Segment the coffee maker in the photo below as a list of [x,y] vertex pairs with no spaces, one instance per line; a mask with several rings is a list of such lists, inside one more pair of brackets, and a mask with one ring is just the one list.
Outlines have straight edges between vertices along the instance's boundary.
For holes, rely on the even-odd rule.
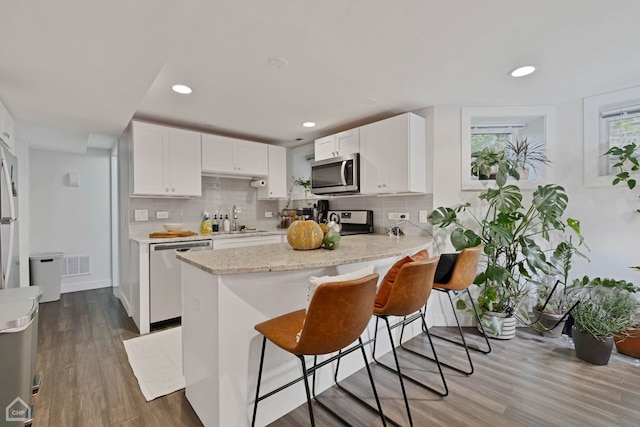
[[328,220],[329,205],[329,201],[327,200],[317,200],[317,217],[318,215],[317,222],[320,223],[326,223]]

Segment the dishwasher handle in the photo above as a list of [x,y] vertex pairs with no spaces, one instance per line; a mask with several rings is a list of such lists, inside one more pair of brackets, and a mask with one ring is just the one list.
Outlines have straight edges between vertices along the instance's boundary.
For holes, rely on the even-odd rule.
[[208,249],[212,247],[212,243],[209,239],[204,241],[184,242],[177,243],[157,244],[150,244],[150,250],[153,251],[171,250],[186,251],[190,249],[197,248]]

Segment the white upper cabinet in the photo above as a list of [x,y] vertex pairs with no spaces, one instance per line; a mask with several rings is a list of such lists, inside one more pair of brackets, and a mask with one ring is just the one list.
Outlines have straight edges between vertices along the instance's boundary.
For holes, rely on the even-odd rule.
[[145,196],[166,196],[170,197],[201,196],[201,134],[193,131],[134,121],[132,125],[132,195]]
[[233,175],[259,177],[266,177],[268,174],[268,145],[264,144],[211,134],[202,134],[202,172],[210,174]]
[[360,127],[360,181],[362,194],[409,193],[426,193],[426,142],[425,119],[412,113],[407,113]]
[[2,102],[0,102],[0,139],[8,149],[12,152],[14,152],[15,144],[15,130],[14,121],[10,114]]
[[359,151],[360,145],[360,137],[359,128],[357,128],[320,138],[315,140],[315,160],[321,160],[360,152]]
[[266,182],[266,186],[258,188],[258,199],[266,199],[287,198],[287,192],[286,148],[272,145],[268,145],[268,176]]

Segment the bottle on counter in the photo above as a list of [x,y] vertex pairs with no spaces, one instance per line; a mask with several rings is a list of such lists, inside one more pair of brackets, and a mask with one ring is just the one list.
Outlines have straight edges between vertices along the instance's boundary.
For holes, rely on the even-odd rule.
[[217,232],[219,232],[219,225],[217,215],[218,214],[214,215],[213,223],[212,228],[214,233]]
[[212,222],[209,212],[205,210],[203,213],[203,220],[201,226],[201,233],[204,234],[210,233],[213,231]]
[[228,216],[229,215],[225,215],[225,218],[223,222],[223,230],[226,232],[230,231],[230,222]]

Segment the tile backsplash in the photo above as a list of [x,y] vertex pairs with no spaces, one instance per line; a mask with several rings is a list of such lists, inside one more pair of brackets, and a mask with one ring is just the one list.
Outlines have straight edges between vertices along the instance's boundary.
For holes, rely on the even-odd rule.
[[[238,221],[239,225],[254,226],[259,229],[276,229],[279,225],[278,211],[286,205],[287,200],[257,200],[257,189],[250,187],[250,180],[203,176],[202,181],[202,197],[180,199],[160,198],[129,198],[130,232],[144,232],[161,231],[163,223],[176,222],[185,223],[185,229],[198,231],[202,220],[202,213],[206,208],[213,215],[228,215],[232,218],[232,209],[235,204],[240,210]],[[428,235],[431,231],[429,224],[419,224],[419,210],[432,210],[432,194],[378,197],[372,196],[345,196],[329,198],[330,210],[366,209],[374,211],[374,229],[376,233],[385,233],[388,227],[396,226],[396,221],[386,219],[389,212],[409,212],[409,222],[404,222],[399,225],[407,235]],[[134,221],[134,210],[147,209],[149,221]],[[289,207],[296,208],[307,206],[305,200],[293,200]],[[167,211],[169,219],[156,219],[156,211]],[[265,218],[265,212],[272,212],[273,218]]]

